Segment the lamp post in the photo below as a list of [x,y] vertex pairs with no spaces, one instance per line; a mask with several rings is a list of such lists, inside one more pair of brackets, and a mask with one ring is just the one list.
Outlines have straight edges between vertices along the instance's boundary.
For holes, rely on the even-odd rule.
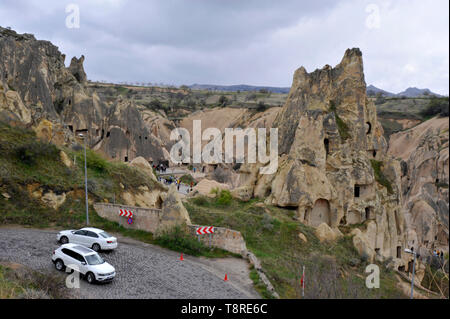
[[79,134],[79,137],[83,139],[84,145],[84,160],[85,178],[85,193],[86,211],[86,225],[89,225],[89,216],[88,201],[88,197],[87,178],[87,173],[86,154],[86,139],[84,135],[83,134]]
[[411,294],[410,298],[413,299],[414,280],[415,269],[416,255],[417,255],[415,251],[408,249],[404,249],[405,252],[413,255],[413,267],[412,272],[411,289]]

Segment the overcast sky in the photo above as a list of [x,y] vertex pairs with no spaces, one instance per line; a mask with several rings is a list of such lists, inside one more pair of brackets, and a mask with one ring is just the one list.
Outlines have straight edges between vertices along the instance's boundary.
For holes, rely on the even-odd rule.
[[[394,0],[390,1],[332,0],[311,1],[219,0],[152,1],[126,0],[0,0],[0,26],[10,27],[20,33],[33,33],[39,39],[50,40],[67,56],[66,65],[73,56],[86,55],[85,68],[89,79],[96,80],[163,83],[176,85],[197,83],[218,84],[243,84],[277,86],[290,86],[294,70],[303,65],[310,72],[327,64],[334,65],[338,64],[347,48],[359,47],[363,53],[366,83],[396,93],[408,87],[430,88],[433,92],[449,95],[449,0]],[[80,28],[67,28],[66,20],[73,23],[73,11],[66,12],[66,6],[72,3],[78,5],[80,14]]]

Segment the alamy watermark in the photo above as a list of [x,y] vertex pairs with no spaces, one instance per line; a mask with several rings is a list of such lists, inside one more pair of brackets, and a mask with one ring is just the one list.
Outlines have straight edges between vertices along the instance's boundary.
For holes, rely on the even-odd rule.
[[[216,128],[208,128],[202,132],[201,127],[201,120],[193,120],[192,163],[205,163],[209,164],[228,163],[243,163],[256,164],[258,159],[258,163],[265,165],[259,169],[259,174],[272,174],[276,172],[278,168],[278,128],[270,128],[270,140],[267,144],[267,132],[266,128],[225,128],[224,133],[224,141],[222,138],[222,132]],[[190,132],[184,128],[177,128],[171,131],[170,140],[178,140],[178,142],[171,147],[170,154],[171,161],[176,164],[187,164],[191,163],[191,139]],[[202,141],[210,141],[205,145],[202,150]],[[245,145],[247,142],[247,162],[246,160]],[[267,155],[267,148],[269,148],[269,155]],[[234,157],[234,149],[236,149],[236,154]],[[236,144],[233,143],[235,138]]]
[[71,289],[76,288],[80,288],[80,273],[78,265],[72,264],[71,264],[67,266],[65,271],[69,273],[69,274],[66,278],[66,279],[65,283],[67,288]]
[[70,3],[65,8],[65,12],[68,14],[66,18],[65,23],[66,27],[70,29],[79,29],[80,27],[80,9],[78,4]]
[[381,24],[380,23],[380,9],[378,5],[373,3],[366,6],[365,11],[370,14],[366,17],[366,27],[370,29],[379,29]]
[[370,289],[376,288],[380,288],[380,270],[378,265],[374,264],[370,264],[366,267],[365,272],[370,274],[366,277],[366,287]]

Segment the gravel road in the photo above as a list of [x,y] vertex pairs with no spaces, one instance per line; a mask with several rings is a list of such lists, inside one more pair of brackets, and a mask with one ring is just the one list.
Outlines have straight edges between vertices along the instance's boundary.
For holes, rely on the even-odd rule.
[[[184,261],[180,261],[178,253],[155,246],[130,239],[118,236],[119,247],[113,251],[100,253],[104,260],[116,267],[116,277],[111,283],[90,285],[85,280],[81,280],[79,288],[73,294],[79,298],[133,298],[167,299],[207,298],[219,299],[258,298],[257,294],[252,287],[245,260],[230,258],[214,260],[184,256]],[[33,269],[46,272],[57,272],[51,260],[52,251],[58,247],[55,230],[39,230],[24,228],[8,228],[0,227],[0,261],[20,263]],[[228,266],[229,281],[225,282],[223,278]]]

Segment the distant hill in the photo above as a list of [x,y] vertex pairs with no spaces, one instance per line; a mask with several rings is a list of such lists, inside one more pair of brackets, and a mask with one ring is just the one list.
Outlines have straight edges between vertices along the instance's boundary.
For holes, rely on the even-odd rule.
[[366,89],[368,95],[376,95],[378,93],[382,93],[384,96],[391,97],[395,96],[395,94],[378,88],[372,85],[368,85]]
[[[202,90],[221,91],[230,92],[243,91],[241,92],[250,91],[259,91],[263,89],[273,93],[289,93],[291,87],[282,87],[260,86],[247,85],[243,84],[237,85],[225,85],[203,84],[194,84],[187,87],[196,90]],[[369,85],[367,88],[367,94],[374,96],[378,93],[382,93],[386,97],[399,97],[403,96],[411,98],[434,95],[440,97],[441,95],[435,93],[426,88],[424,89],[420,89],[413,87],[408,88],[402,92],[396,94],[396,93],[389,92],[382,89],[378,88],[373,85]]]
[[375,95],[378,93],[382,93],[384,96],[389,97],[403,97],[401,96],[412,98],[435,95],[436,96],[440,97],[442,96],[438,94],[433,92],[426,88],[425,89],[421,89],[413,87],[408,88],[405,90],[397,94],[386,91],[378,88],[372,85],[368,85],[370,86],[367,86],[367,94],[371,95]]
[[226,91],[258,91],[264,89],[270,92],[275,93],[289,93],[290,87],[279,87],[261,86],[243,85],[245,84],[235,85],[220,85],[200,84],[194,84],[189,86],[189,88],[197,90],[203,90]]
[[397,96],[415,97],[424,96],[428,96],[433,95],[438,96],[440,97],[441,95],[432,92],[428,89],[420,89],[415,87],[412,87],[408,88],[404,91],[397,94]]

